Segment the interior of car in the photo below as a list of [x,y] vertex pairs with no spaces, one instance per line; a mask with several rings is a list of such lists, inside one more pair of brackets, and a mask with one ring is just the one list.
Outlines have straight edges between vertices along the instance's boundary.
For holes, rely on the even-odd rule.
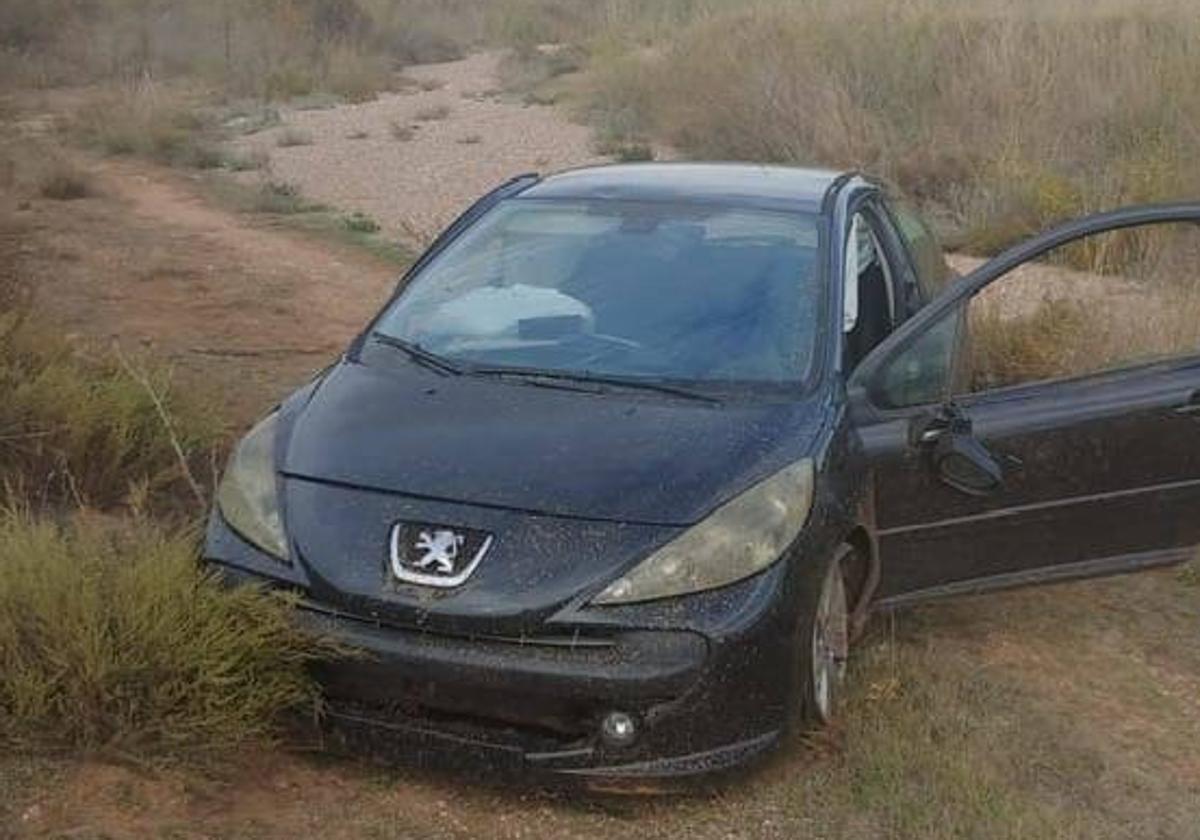
[[877,345],[890,334],[897,324],[897,298],[893,277],[889,269],[877,236],[867,216],[859,212],[853,219],[847,253],[845,284],[845,313],[844,326],[847,361],[847,370],[851,370]]

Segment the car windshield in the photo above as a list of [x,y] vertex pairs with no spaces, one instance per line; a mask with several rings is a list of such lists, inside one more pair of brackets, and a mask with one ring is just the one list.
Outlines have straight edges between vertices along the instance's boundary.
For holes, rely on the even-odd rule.
[[510,199],[486,214],[429,263],[414,278],[376,325],[376,332],[472,370],[507,369],[686,384],[789,385],[805,381],[812,359],[822,291],[818,275],[818,218],[810,214],[684,203]]

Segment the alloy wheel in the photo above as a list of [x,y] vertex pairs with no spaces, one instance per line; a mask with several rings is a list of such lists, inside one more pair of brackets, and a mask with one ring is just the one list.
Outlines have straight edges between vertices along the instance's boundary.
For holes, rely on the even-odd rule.
[[847,595],[840,561],[831,563],[823,581],[813,625],[812,639],[811,674],[816,717],[823,723],[828,723],[835,715],[837,697],[844,677],[849,648],[849,629]]

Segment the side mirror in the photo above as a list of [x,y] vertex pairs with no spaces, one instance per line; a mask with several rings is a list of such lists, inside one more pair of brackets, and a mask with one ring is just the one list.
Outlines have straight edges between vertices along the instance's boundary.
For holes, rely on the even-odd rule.
[[986,496],[998,490],[1003,485],[1003,471],[999,463],[981,443],[969,434],[953,430],[947,430],[935,439],[931,453],[932,467],[942,482],[961,492],[975,496]]

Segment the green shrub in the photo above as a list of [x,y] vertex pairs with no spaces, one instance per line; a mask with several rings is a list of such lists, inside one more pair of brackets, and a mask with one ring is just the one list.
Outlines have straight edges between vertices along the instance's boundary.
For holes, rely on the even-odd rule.
[[345,229],[353,233],[368,234],[377,233],[382,229],[378,222],[369,216],[357,211],[343,218],[342,222]]
[[223,434],[218,420],[195,399],[173,390],[168,372],[158,368],[141,371],[136,363],[105,353],[86,358],[59,338],[56,328],[36,322],[0,299],[0,436],[0,505],[22,502],[53,505],[82,504],[103,508],[125,505],[139,507],[149,502],[158,511],[194,507],[195,486],[211,476],[210,456],[218,447]]
[[142,520],[106,521],[82,518],[64,526],[9,512],[0,515],[0,743],[20,749],[102,750],[150,759],[211,755],[272,734],[283,711],[313,709],[319,697],[305,670],[312,659],[338,653],[330,644],[304,637],[294,626],[287,600],[254,588],[224,589],[211,575],[199,571],[191,534],[165,531]]

